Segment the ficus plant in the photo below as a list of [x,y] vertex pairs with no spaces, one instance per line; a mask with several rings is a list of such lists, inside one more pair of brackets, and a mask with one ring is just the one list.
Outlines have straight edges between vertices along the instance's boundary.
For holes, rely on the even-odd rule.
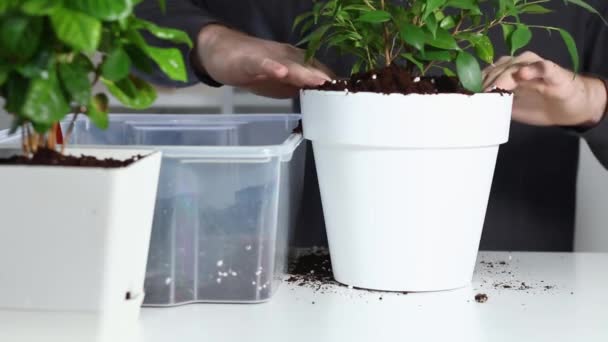
[[[134,7],[143,0],[1,0],[0,5],[0,98],[5,99],[5,110],[14,117],[12,131],[22,129],[23,147],[25,155],[32,155],[42,148],[58,150],[58,124],[70,113],[74,114],[64,139],[67,144],[78,114],[85,114],[98,128],[105,129],[109,126],[108,109],[108,96],[103,92],[93,94],[93,86],[100,81],[114,97],[127,107],[137,109],[148,108],[156,99],[155,88],[131,72],[136,69],[146,74],[158,69],[174,80],[185,81],[187,77],[185,65],[181,52],[176,47],[164,48],[149,45],[142,34],[146,32],[160,39],[191,46],[192,42],[185,32],[169,28],[163,28],[135,16]],[[165,2],[161,0],[160,5],[164,10]]]
[[[579,69],[579,57],[574,39],[569,32],[559,27],[528,25],[520,20],[523,14],[541,15],[552,11],[545,4],[555,0],[409,0],[405,1],[375,0],[329,0],[315,3],[312,10],[297,17],[294,23],[294,29],[300,29],[305,36],[299,44],[307,44],[307,58],[312,58],[322,46],[336,48],[341,52],[356,56],[357,60],[352,69],[352,74],[362,70],[369,71],[396,63],[405,67],[414,75],[424,75],[434,69],[448,76],[457,76],[463,86],[473,92],[480,92],[482,87],[482,74],[479,60],[489,64],[493,63],[495,56],[495,48],[488,35],[491,29],[502,30],[504,41],[512,55],[529,44],[535,29],[546,30],[558,34],[562,39],[571,57],[575,70]],[[597,10],[582,0],[557,0],[581,7],[601,17]]]

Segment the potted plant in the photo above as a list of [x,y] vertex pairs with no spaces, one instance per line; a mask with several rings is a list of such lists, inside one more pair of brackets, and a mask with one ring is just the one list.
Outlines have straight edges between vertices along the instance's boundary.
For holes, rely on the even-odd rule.
[[[432,291],[463,287],[471,281],[480,240],[499,145],[508,141],[513,94],[494,89],[482,92],[482,73],[478,59],[486,63],[493,63],[494,47],[488,36],[489,30],[502,29],[505,41],[512,54],[528,44],[532,36],[531,29],[547,29],[561,35],[577,69],[579,59],[573,38],[568,32],[556,27],[528,26],[519,19],[521,14],[541,14],[551,11],[541,5],[549,1],[501,0],[484,1],[493,9],[483,12],[479,5],[484,0],[414,0],[397,3],[381,0],[330,0],[315,3],[313,10],[298,17],[294,25],[308,33],[301,43],[307,43],[309,59],[321,46],[332,47],[357,58],[349,79],[331,81],[318,88],[302,90],[301,94],[304,136],[313,143],[335,279],[340,282],[357,287],[399,291]],[[581,0],[567,0],[567,2],[597,12]],[[440,72],[438,77],[428,76],[431,71]]]
[[[5,101],[5,108],[14,118],[13,131],[21,130],[23,154],[10,157],[16,151],[3,149],[0,164],[0,185],[3,195],[0,199],[0,284],[0,310],[50,311],[92,317],[101,325],[131,322],[137,317],[143,298],[143,287],[160,163],[160,152],[65,148],[78,115],[86,115],[92,123],[102,128],[108,127],[108,97],[104,93],[92,94],[92,86],[100,80],[116,98],[128,107],[142,109],[152,104],[156,97],[154,88],[130,72],[134,68],[146,73],[158,68],[174,80],[186,80],[186,73],[182,54],[175,48],[161,48],[148,45],[142,35],[145,31],[161,39],[192,45],[190,39],[181,31],[159,27],[133,15],[134,0],[97,0],[59,1],[16,0],[0,2],[0,95]],[[63,140],[59,123],[71,111],[72,117]]]

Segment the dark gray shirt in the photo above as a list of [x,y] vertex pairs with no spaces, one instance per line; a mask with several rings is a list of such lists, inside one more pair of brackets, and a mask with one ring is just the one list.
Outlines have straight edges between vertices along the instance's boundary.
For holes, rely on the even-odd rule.
[[[608,168],[608,119],[598,126],[582,133],[558,127],[536,127],[513,123],[509,142],[500,149],[481,245],[481,249],[498,250],[522,250],[571,251],[573,246],[576,177],[578,168],[579,136],[585,138],[601,164]],[[156,0],[148,0],[138,8],[139,15],[162,24],[186,30],[194,39],[201,28],[210,23],[220,23],[259,37],[294,44],[301,37],[290,28],[297,15],[311,8],[312,0],[171,0],[167,2],[168,9],[166,15],[161,15],[155,5]],[[598,18],[573,5],[566,6],[561,0],[554,0],[549,6],[556,11],[547,15],[523,17],[525,23],[564,27],[575,37],[581,56],[581,72],[608,78],[608,30]],[[325,244],[324,228],[314,166],[311,161],[307,166],[305,204],[296,236],[299,245]],[[543,30],[536,31],[528,49],[567,68],[573,68],[568,53],[558,34],[550,35]],[[341,74],[346,73],[350,64],[347,58],[340,58],[331,51],[319,59]],[[500,31],[493,33],[493,39],[497,44],[497,56],[507,54]],[[597,8],[604,16],[608,16],[608,1],[590,0],[590,4]],[[191,69],[191,83],[198,81]],[[158,83],[171,83],[165,79],[157,79]],[[313,161],[310,152],[308,160]]]

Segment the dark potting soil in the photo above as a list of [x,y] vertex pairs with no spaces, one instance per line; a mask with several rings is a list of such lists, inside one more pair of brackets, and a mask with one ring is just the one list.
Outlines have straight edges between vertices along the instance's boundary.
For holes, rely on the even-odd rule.
[[[364,92],[369,92],[387,94],[429,94],[452,93],[473,95],[473,93],[465,89],[455,77],[442,76],[434,77],[420,77],[414,76],[404,68],[394,64],[393,65],[377,70],[355,74],[347,80],[336,80],[328,81],[322,85],[311,89],[329,91],[346,91],[351,93]],[[509,93],[502,90],[496,89],[491,92],[505,93]]]
[[128,166],[133,163],[142,158],[144,156],[138,155],[126,160],[118,160],[109,158],[105,159],[99,159],[95,157],[82,155],[80,157],[65,155],[50,149],[40,149],[30,158],[22,155],[18,155],[7,158],[0,159],[0,165],[27,165],[50,166],[86,167],[107,168],[119,168]]
[[[311,288],[316,292],[325,293],[330,291],[336,287],[340,287],[354,289],[371,293],[383,293],[385,292],[365,289],[349,286],[340,283],[335,280],[333,275],[330,255],[326,253],[313,254],[307,255],[303,255],[291,261],[289,272],[289,276],[286,281],[298,286]],[[398,294],[404,295],[409,294],[406,292],[395,292]],[[378,300],[384,300],[381,295]]]
[[484,303],[488,301],[488,296],[485,294],[480,294],[482,293],[475,295],[475,301],[479,303]]

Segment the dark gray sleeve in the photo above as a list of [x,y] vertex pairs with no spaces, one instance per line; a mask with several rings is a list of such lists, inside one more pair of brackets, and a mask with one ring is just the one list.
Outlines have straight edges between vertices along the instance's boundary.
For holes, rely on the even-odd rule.
[[[162,13],[157,0],[146,0],[137,6],[135,10],[136,14],[139,18],[151,21],[161,26],[175,28],[185,31],[190,37],[195,45],[198,35],[202,28],[210,24],[221,22],[205,9],[190,0],[170,0],[166,1],[166,12]],[[157,71],[151,74],[137,73],[142,77],[149,81],[159,85],[175,87],[182,87],[191,85],[202,82],[215,87],[222,85],[212,80],[208,75],[204,75],[194,68],[191,59],[192,50],[182,44],[177,46],[149,35],[144,35],[150,45],[166,47],[170,46],[179,48],[182,52],[186,64],[188,76],[188,82],[173,81],[161,72]]]
[[[608,88],[608,63],[608,27],[596,16],[587,13],[588,20],[580,20],[580,25],[585,25],[585,35],[584,46],[580,48],[583,68],[582,72],[589,75],[593,75],[603,80]],[[596,157],[603,166],[608,170],[608,116],[606,113],[600,124],[590,129],[579,131],[578,135],[585,139]],[[592,3],[604,17],[608,18],[608,6],[606,2],[594,0]]]

